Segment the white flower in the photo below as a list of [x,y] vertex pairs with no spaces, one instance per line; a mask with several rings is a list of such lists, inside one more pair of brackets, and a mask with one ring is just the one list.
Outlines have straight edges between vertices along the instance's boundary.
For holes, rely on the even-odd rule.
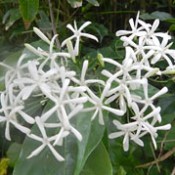
[[73,39],[76,38],[75,46],[74,51],[75,49],[75,55],[76,57],[79,53],[79,44],[81,37],[84,37],[92,39],[97,41],[98,42],[97,36],[96,38],[94,35],[87,33],[82,32],[83,29],[87,27],[87,26],[91,24],[91,22],[89,21],[85,22],[78,30],[77,26],[76,21],[74,21],[74,27],[70,24],[67,25],[67,29],[68,27],[73,33],[74,34],[70,37],[64,40],[61,45],[62,47],[68,43],[66,42],[68,42]]
[[[147,113],[147,108],[145,108],[145,105],[140,111],[138,105],[136,103],[132,103],[132,108],[135,114],[132,118],[133,120],[138,122],[137,124],[138,126],[137,131],[135,135],[136,139],[138,137],[142,137],[148,133],[150,134],[151,138],[155,148],[157,148],[157,145],[155,139],[158,136],[157,131],[160,130],[169,130],[171,127],[171,125],[169,124],[161,126],[159,126],[155,127],[156,122],[160,120],[159,118],[161,118],[160,113],[161,108],[160,107],[154,108],[151,112]],[[159,117],[157,120],[157,116],[159,116]]]
[[[130,19],[129,22],[131,29],[131,31],[127,30],[120,30],[116,32],[116,34],[117,36],[130,35],[129,38],[132,39],[136,36],[141,36],[146,34],[146,32],[142,30],[145,28],[142,26],[139,27],[139,20],[140,22],[139,15],[140,14],[138,11],[137,16],[135,21],[135,25],[134,22],[133,18]],[[145,25],[149,25],[147,24],[145,23]]]
[[106,84],[102,92],[100,97],[96,96],[94,92],[89,89],[87,89],[88,94],[89,94],[88,98],[89,102],[91,102],[93,105],[94,106],[83,110],[86,111],[93,111],[94,109],[95,113],[94,111],[92,118],[90,119],[94,120],[97,116],[98,114],[99,119],[99,123],[102,125],[104,125],[103,112],[103,110],[110,112],[118,116],[122,116],[124,113],[125,112],[119,109],[115,109],[104,104],[104,101],[108,91],[111,85],[109,84],[111,83],[106,83]]
[[167,38],[168,40],[172,38],[166,33],[158,32],[156,32],[156,31],[159,25],[159,21],[160,23],[159,19],[157,19],[152,23],[154,24],[147,26],[149,25],[144,25],[146,24],[142,21],[139,21],[141,25],[142,25],[146,32],[145,36],[143,35],[139,37],[142,38],[143,41],[148,45],[153,45],[158,42],[160,37],[163,38]]
[[31,130],[24,126],[22,126],[19,122],[18,124],[17,115],[18,114],[27,122],[31,124],[35,123],[34,122],[34,119],[22,111],[22,109],[25,107],[21,106],[14,106],[8,105],[8,100],[7,96],[3,93],[1,95],[1,104],[2,108],[0,109],[0,113],[4,113],[1,115],[0,116],[0,123],[3,122],[3,123],[5,122],[6,123],[5,132],[5,136],[7,140],[11,140],[10,131],[10,125],[12,125],[17,129],[21,131],[22,133],[29,134],[30,131]]
[[123,143],[123,145],[124,151],[128,151],[129,147],[129,141],[130,139],[134,141],[137,144],[141,146],[144,146],[144,144],[142,140],[140,140],[140,138],[135,136],[133,133],[137,130],[137,122],[132,122],[125,124],[121,124],[119,121],[115,120],[113,122],[116,127],[120,131],[109,134],[109,138],[112,139],[117,138],[121,136],[124,136]]
[[[56,150],[52,145],[51,143],[55,138],[54,136],[49,138],[46,133],[46,131],[42,122],[40,118],[41,117],[36,117],[35,120],[38,127],[42,136],[43,137],[40,137],[34,134],[30,134],[27,136],[34,140],[41,142],[42,144],[37,148],[33,151],[31,153],[27,158],[31,158],[39,154],[40,154],[41,151],[47,147],[51,151],[55,158],[59,161],[64,161],[64,159]],[[64,138],[64,133],[63,136]]]
[[170,49],[170,47],[171,47],[173,43],[169,43],[168,45],[168,38],[164,37],[160,43],[159,39],[155,44],[156,45],[154,45],[146,48],[151,49],[155,51],[154,56],[151,60],[151,63],[154,64],[160,60],[165,59],[167,62],[170,68],[171,66],[173,69],[173,62],[170,60],[173,59],[175,60],[175,51],[174,49]]
[[44,66],[46,66],[47,62],[51,62],[48,64],[50,64],[50,68],[55,68],[59,67],[57,61],[56,63],[56,59],[57,57],[64,58],[69,58],[71,55],[69,53],[63,52],[57,52],[53,50],[54,44],[55,38],[56,40],[57,35],[55,35],[52,39],[50,43],[49,51],[46,51],[42,49],[39,46],[37,49],[33,47],[33,46],[29,44],[25,44],[25,47],[29,50],[36,55],[40,57],[41,60],[41,57],[43,61],[42,62],[39,67],[39,69],[43,70]]
[[22,96],[22,99],[25,100],[31,95],[33,91],[37,90],[38,87],[45,96],[51,99],[52,99],[51,89],[49,85],[47,83],[49,79],[49,77],[54,75],[58,72],[57,71],[56,69],[51,69],[48,71],[44,73],[39,71],[37,68],[37,62],[33,61],[29,61],[28,64],[28,69],[30,77],[24,77],[14,80],[14,82],[16,85],[20,85],[23,84],[24,86],[24,87],[19,94],[19,96]]
[[[146,108],[151,107],[153,111],[155,109],[156,109],[155,105],[154,104],[154,100],[160,96],[166,93],[167,93],[168,90],[167,87],[165,87],[160,90],[155,94],[151,97],[149,97],[148,88],[149,87],[148,84],[144,84],[143,86],[144,92],[144,99],[135,99],[135,102],[140,103],[144,105],[144,109],[148,109]],[[155,120],[161,122],[161,118],[160,113],[157,113]]]
[[19,58],[16,64],[17,65],[11,65],[11,66],[3,62],[0,62],[0,65],[8,69],[7,70],[7,71],[5,75],[5,85],[7,90],[10,84],[11,85],[12,84],[14,79],[19,78],[22,76],[20,75],[25,73],[23,72],[26,67],[27,67],[27,63],[23,63],[24,59],[25,61],[26,55],[27,54],[22,54]]
[[[70,119],[68,114],[67,114],[66,110],[64,106],[61,106],[60,109],[61,110],[56,112],[58,112],[58,116],[62,125],[62,128],[69,133],[70,133],[70,132],[74,134],[79,141],[83,140],[82,139],[82,136],[80,132],[71,125],[69,119]],[[59,139],[61,138],[57,137],[54,143],[55,146],[59,141]]]

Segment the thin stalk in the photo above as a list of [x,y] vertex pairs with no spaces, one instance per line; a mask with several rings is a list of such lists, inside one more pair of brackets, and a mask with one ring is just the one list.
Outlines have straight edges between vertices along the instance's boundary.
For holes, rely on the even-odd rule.
[[[55,23],[54,17],[53,13],[52,4],[50,0],[48,0],[49,8],[51,22],[53,34],[56,35],[57,33]],[[56,44],[57,48],[61,49],[59,48],[61,48],[60,43],[57,37],[55,41],[56,41]]]

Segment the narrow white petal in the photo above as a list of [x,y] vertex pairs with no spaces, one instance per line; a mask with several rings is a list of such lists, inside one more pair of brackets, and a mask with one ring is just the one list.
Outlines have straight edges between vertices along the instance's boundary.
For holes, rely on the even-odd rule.
[[144,117],[144,120],[148,120],[149,118],[153,117],[159,113],[160,113],[161,109],[162,108],[158,107],[156,108],[150,113]]
[[54,146],[57,145],[62,146],[62,140],[64,136],[63,133],[64,135],[64,128],[61,128],[59,132],[56,136],[56,138],[53,144]]
[[70,53],[62,52],[57,52],[52,54],[53,56],[54,57],[59,57],[57,56],[69,58],[71,57],[71,54]]
[[81,36],[85,36],[84,37],[92,39],[96,41],[97,42],[98,42],[98,38],[95,36],[91,34],[87,33],[81,33]]
[[58,108],[58,106],[56,105],[53,107],[43,114],[42,114],[41,118],[43,122],[47,121],[48,118],[52,116],[52,113],[53,115],[55,111],[56,112]]
[[86,70],[87,72],[88,66],[88,60],[85,60],[83,63],[81,75],[81,79],[80,77],[82,83],[83,82],[85,81]]
[[43,33],[42,31],[41,33],[41,30],[35,27],[34,26],[33,30],[41,39],[50,45],[50,41]]
[[104,125],[103,113],[102,110],[99,110],[99,124]]
[[77,104],[82,103],[84,103],[88,101],[88,98],[86,97],[81,97],[72,99],[66,100],[64,100],[64,104],[71,103]]
[[53,51],[54,43],[56,39],[58,36],[58,34],[54,35],[50,43],[49,52],[52,53]]
[[101,100],[102,102],[104,98],[107,97],[107,94],[111,86],[111,83],[107,82],[106,83],[106,84],[104,88],[100,98]]
[[30,133],[30,129],[19,124],[13,121],[10,121],[17,129],[26,134],[29,134]]
[[30,74],[33,79],[38,81],[39,79],[39,77],[37,67],[37,63],[34,61],[29,61],[28,63],[28,67]]
[[71,131],[76,137],[79,141],[82,141],[82,136],[80,132],[73,127],[71,125],[70,131],[71,129]]
[[102,106],[103,109],[107,111],[111,112],[116,115],[119,116],[123,116],[124,115],[124,111],[118,109],[110,108],[112,107]]
[[165,125],[156,127],[157,130],[167,130],[171,129],[171,124],[167,124]]
[[43,138],[40,137],[34,134],[28,134],[27,136],[32,139],[42,143],[43,142]]
[[101,74],[102,72],[102,76],[103,75],[107,77],[110,77],[114,74],[112,74],[107,70],[102,70]]
[[35,123],[35,120],[30,116],[24,112],[22,111],[18,111],[18,112],[22,117],[25,121],[31,124]]
[[138,145],[143,147],[144,146],[144,142],[140,139],[137,137],[135,137],[130,140],[133,140],[137,145],[138,143]]
[[50,150],[54,156],[58,161],[64,161],[64,159],[53,147],[53,145],[52,147],[49,143],[48,146]]
[[61,47],[63,47],[67,44],[70,44],[68,42],[77,37],[74,35],[66,39],[61,43]]
[[119,105],[121,110],[125,113],[127,108],[125,100],[123,96],[121,95],[120,94],[119,101]]
[[121,68],[121,64],[110,58],[103,58],[103,61],[114,65],[120,68]]
[[31,45],[29,44],[24,44],[27,49],[33,53],[38,56],[42,56],[41,52],[39,51]]
[[162,95],[168,92],[168,88],[167,87],[163,87],[161,90],[151,97],[151,100],[153,100]]
[[162,54],[158,53],[151,59],[151,64],[155,64],[157,62],[161,59],[161,55]]
[[65,79],[65,82],[64,80],[63,85],[61,91],[60,99],[62,100],[63,99],[68,88],[69,82],[70,84],[70,79]]
[[92,121],[95,119],[99,111],[98,107],[93,114],[93,116],[91,118]]
[[155,149],[157,149],[157,144],[155,139],[153,135],[151,135],[151,138]]
[[75,56],[78,56],[79,55],[79,51],[80,37],[78,35],[77,37],[74,50]]
[[66,129],[64,130],[70,130],[70,125],[71,127],[68,117],[67,112],[64,106],[61,106],[61,115],[59,116],[60,118],[61,123],[62,123],[64,128]]
[[43,138],[47,138],[46,131],[44,127],[43,123],[40,117],[36,117],[35,120],[38,127],[43,137]]
[[38,148],[31,152],[31,154],[26,158],[29,159],[33,157],[39,155],[37,154],[41,154],[39,153],[44,149],[46,145],[44,144],[42,144],[42,145],[38,147]]
[[32,86],[28,86],[24,87],[24,90],[23,88],[19,95],[21,95],[23,100],[24,100],[28,99],[34,90],[35,90],[36,86],[37,85],[30,85]]
[[119,137],[125,134],[123,131],[118,131],[120,132],[116,132],[109,134],[108,138],[109,137],[110,139],[114,139]]
[[81,104],[77,105],[69,114],[68,117],[69,119],[76,115],[77,114],[83,109],[83,105]]
[[107,99],[105,102],[105,104],[109,104],[118,98],[119,94],[115,94],[113,95],[108,98]]
[[123,140],[123,145],[124,151],[128,151],[129,147],[129,134],[127,133],[126,132]]
[[130,31],[124,30],[120,30],[116,32],[116,36],[118,36],[127,35],[133,33]]
[[158,27],[160,22],[159,19],[157,19],[153,22],[152,27],[152,32],[155,32],[156,31]]
[[92,23],[89,21],[86,22],[77,30],[81,31],[89,25]]
[[5,130],[5,138],[10,141],[11,141],[10,130],[10,124],[7,120]]
[[74,34],[75,32],[75,30],[71,24],[68,24],[66,27],[72,31]]

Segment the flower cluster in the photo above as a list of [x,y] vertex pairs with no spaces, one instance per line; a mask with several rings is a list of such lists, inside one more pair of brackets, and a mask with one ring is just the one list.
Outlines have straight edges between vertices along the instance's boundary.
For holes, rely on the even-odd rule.
[[[71,25],[67,25],[74,33],[74,35],[62,42],[62,48],[66,44],[72,43],[72,39],[76,38],[76,43],[74,48],[68,52],[56,52],[54,49],[54,42],[57,36],[56,34],[51,41],[37,28],[34,28],[34,32],[45,42],[49,45],[49,53],[40,47],[36,48],[31,45],[25,44],[28,49],[36,55],[35,59],[28,60],[28,56],[24,54],[20,57],[15,66],[10,66],[2,62],[1,65],[7,69],[5,76],[5,90],[1,94],[1,103],[2,107],[0,110],[0,122],[5,124],[5,137],[7,140],[11,140],[10,125],[12,125],[17,129],[26,134],[30,138],[39,142],[41,142],[41,146],[35,149],[28,157],[29,158],[37,155],[46,147],[48,147],[58,161],[63,161],[64,159],[55,149],[56,146],[61,146],[65,137],[72,134],[80,141],[82,140],[82,135],[74,126],[70,121],[74,117],[84,109],[84,103],[88,102],[88,97],[84,94],[87,89],[88,84],[91,83],[98,82],[98,80],[85,81],[84,77],[88,64],[86,60],[82,70],[81,78],[77,78],[76,72],[67,68],[65,62],[67,58],[74,57],[70,54],[75,53],[74,56],[77,56],[78,52],[78,46],[80,41],[80,37],[83,36],[97,40],[96,36],[86,33],[81,33],[81,30],[91,23],[87,21],[78,31],[75,22],[75,31]],[[30,100],[31,97],[41,97],[41,103],[45,102],[49,103],[50,108],[46,110],[39,116],[31,116],[26,112],[25,107],[26,103]],[[39,135],[32,133],[31,126],[35,124],[38,128],[41,134]],[[47,135],[47,131],[54,129],[52,128],[56,128],[55,132],[51,135]]]
[[[119,131],[110,134],[108,138],[116,138],[124,135],[123,144],[124,150],[127,151],[129,147],[129,139],[141,146],[145,146],[141,138],[141,137],[147,134],[150,134],[152,140],[155,148],[157,148],[155,138],[158,136],[157,131],[160,130],[167,130],[171,128],[171,125],[169,124],[161,126],[156,126],[157,121],[160,123],[162,119],[160,114],[161,108],[154,105],[155,99],[164,94],[169,90],[165,87],[161,89],[156,93],[151,95],[150,96],[149,91],[150,86],[148,82],[148,78],[154,75],[160,75],[166,72],[174,69],[175,50],[169,48],[173,43],[168,43],[171,37],[168,33],[156,32],[159,24],[159,19],[155,20],[153,24],[146,23],[139,18],[139,14],[138,12],[135,22],[132,18],[129,21],[131,27],[131,31],[127,30],[121,30],[116,32],[116,36],[121,36],[120,40],[121,39],[125,48],[126,55],[121,65],[119,63],[109,58],[103,58],[103,61],[115,66],[116,68],[116,74],[105,69],[102,73],[109,79],[107,81],[111,83],[111,88],[108,93],[106,103],[110,103],[113,101],[117,101],[120,109],[126,112],[128,107],[132,112],[133,116],[129,116],[127,119],[128,122],[123,124],[117,120],[112,121]],[[156,63],[164,59],[167,63],[166,70],[161,70],[157,67]],[[118,84],[116,88],[114,84]],[[142,95],[139,95],[139,90]]]
[[[123,146],[126,152],[129,148],[129,139],[141,146],[145,145],[141,139],[141,137],[149,133],[156,149],[156,144],[157,130],[169,130],[172,125],[168,124],[163,126],[156,126],[156,122],[161,122],[160,107],[155,106],[154,100],[168,91],[166,87],[163,88],[156,93],[150,96],[148,78],[154,75],[159,75],[165,71],[174,69],[173,60],[175,57],[175,51],[170,48],[171,44],[168,43],[171,37],[166,33],[155,33],[159,23],[158,19],[152,25],[146,23],[139,19],[138,13],[135,23],[132,18],[129,22],[132,29],[131,31],[118,31],[117,34],[124,43],[126,51],[125,58],[121,64],[110,58],[101,57],[101,61],[114,67],[114,71],[105,69],[102,72],[103,80],[95,79],[87,79],[86,76],[88,68],[88,60],[85,60],[82,65],[82,69],[80,75],[66,65],[68,61],[73,61],[76,65],[76,58],[79,54],[79,47],[81,38],[84,37],[98,41],[96,37],[91,34],[83,32],[84,28],[88,26],[91,22],[85,22],[78,30],[76,22],[74,22],[74,27],[68,23],[67,28],[73,32],[73,35],[62,42],[60,51],[56,51],[54,44],[57,34],[50,41],[38,28],[34,28],[34,32],[49,46],[49,52],[39,47],[36,48],[29,44],[25,44],[28,50],[35,54],[35,58],[29,60],[26,54],[22,54],[14,67],[1,62],[0,65],[7,69],[5,76],[5,89],[1,94],[0,123],[5,123],[5,138],[11,141],[11,135],[10,130],[12,125],[30,138],[41,143],[41,145],[31,152],[28,158],[38,155],[41,151],[47,147],[52,153],[58,161],[63,161],[64,157],[58,153],[56,147],[63,145],[63,139],[71,134],[80,141],[84,138],[72,121],[78,114],[84,112],[91,112],[91,116],[92,122],[97,117],[100,125],[105,125],[104,115],[104,111],[114,114],[116,118],[113,122],[116,127],[119,131],[109,134],[109,138],[116,138],[124,135]],[[43,113],[37,116],[33,116],[26,112],[26,104],[32,97],[41,97],[40,103],[46,102],[49,107],[46,107]],[[166,70],[160,70],[155,64],[162,59],[166,60],[168,64]],[[39,134],[34,133],[31,128],[34,124],[39,130]],[[97,93],[93,89],[94,84],[100,87],[101,91]],[[126,118],[127,123],[121,123],[122,116]],[[132,116],[125,116],[128,110],[132,112]],[[91,104],[85,108],[86,103]],[[143,95],[139,95],[138,90]],[[49,132],[54,129],[53,133]]]

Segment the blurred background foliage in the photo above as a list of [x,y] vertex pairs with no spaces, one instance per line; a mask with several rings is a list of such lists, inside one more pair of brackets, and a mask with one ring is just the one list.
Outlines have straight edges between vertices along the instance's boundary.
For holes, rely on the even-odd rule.
[[[122,42],[115,36],[115,32],[120,29],[128,29],[129,26],[128,21],[132,16],[134,19],[139,10],[141,13],[141,18],[151,23],[157,18],[161,20],[160,30],[169,31],[174,38],[175,32],[175,1],[171,0],[85,0],[0,0],[0,60],[16,57],[24,48],[24,43],[30,43],[38,40],[32,30],[35,25],[39,28],[50,38],[57,33],[59,34],[59,38],[57,41],[57,47],[59,47],[59,40],[62,40],[71,35],[66,28],[67,23],[72,23],[75,19],[79,25],[85,21],[92,21],[92,25],[88,27],[88,31],[92,33],[98,37],[100,42],[98,43],[93,42],[89,43],[84,42],[81,47],[81,56],[80,63],[84,59],[90,59],[90,65],[96,72],[101,65],[95,61],[98,53],[102,53],[104,56],[109,57],[122,61],[124,54],[124,50],[122,46]],[[170,93],[161,98],[157,103],[162,107],[163,122],[166,123],[170,122],[173,128],[169,131],[160,133],[158,140],[158,149],[154,150],[149,138],[145,137],[145,148],[139,148],[135,145],[131,145],[130,152],[124,153],[122,146],[122,140],[118,139],[109,144],[106,137],[104,135],[104,143],[110,155],[114,173],[114,175],[175,175],[175,123],[175,94],[175,79],[174,75],[169,75],[171,76],[150,79],[151,84],[159,88],[165,85],[169,87]],[[10,166],[9,171],[13,168],[18,157],[20,145],[15,145],[15,148],[11,146],[8,150],[9,143],[4,140],[2,131],[0,128],[0,158],[0,175],[6,175],[7,163]],[[11,163],[4,157],[7,156]],[[144,164],[149,161],[151,163]],[[173,46],[175,49],[175,44]]]

